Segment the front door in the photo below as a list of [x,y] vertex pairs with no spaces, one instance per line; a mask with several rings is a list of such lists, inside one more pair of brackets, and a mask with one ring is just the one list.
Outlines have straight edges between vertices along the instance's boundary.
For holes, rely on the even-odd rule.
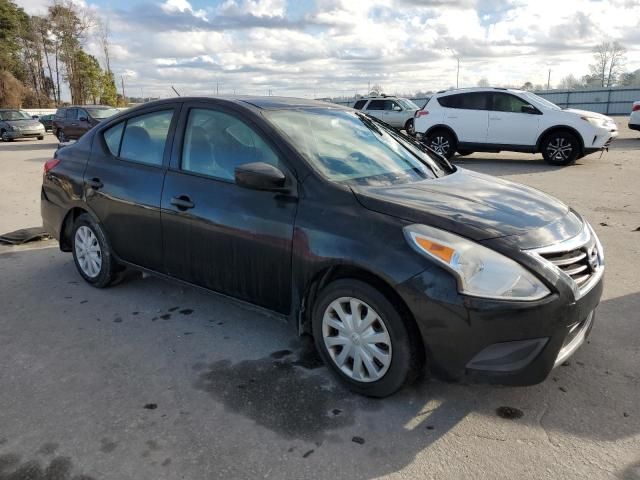
[[511,145],[529,147],[535,147],[539,132],[540,114],[523,112],[521,108],[530,105],[527,101],[509,93],[496,92],[492,94],[493,98],[491,110],[489,112],[489,125],[487,137],[487,143],[502,145]]
[[247,189],[236,185],[234,181],[235,166],[252,162],[266,162],[278,167],[291,177],[276,148],[260,133],[259,128],[232,111],[205,104],[193,104],[183,109],[181,124],[185,129],[177,136],[171,166],[166,176],[162,197],[162,216],[165,267],[169,274],[198,285],[284,313],[289,311],[291,294],[291,254],[294,222],[297,209],[297,198],[293,195]]
[[160,217],[160,204],[163,181],[170,154],[170,144],[177,105],[165,104],[109,126],[97,133],[93,143],[92,154],[84,175],[86,202],[98,217],[117,256],[131,263],[155,270],[162,270],[162,241]]

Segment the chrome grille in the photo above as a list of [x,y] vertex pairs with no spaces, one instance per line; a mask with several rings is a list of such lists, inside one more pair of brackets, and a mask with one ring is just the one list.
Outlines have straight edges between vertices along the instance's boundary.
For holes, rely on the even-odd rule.
[[595,245],[586,246],[565,252],[554,252],[540,253],[541,256],[553,264],[573,279],[577,286],[580,287],[587,282],[596,271],[599,265],[597,253]]
[[574,293],[577,299],[587,293],[596,284],[602,276],[604,271],[604,253],[595,234],[586,222],[579,234],[560,243],[539,248],[528,251],[529,253],[551,265],[565,274],[572,280]]

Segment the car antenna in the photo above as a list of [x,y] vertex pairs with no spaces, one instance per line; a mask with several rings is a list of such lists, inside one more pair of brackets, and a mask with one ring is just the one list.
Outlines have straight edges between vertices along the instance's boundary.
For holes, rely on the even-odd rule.
[[179,92],[177,91],[173,85],[171,87],[173,90],[177,95],[178,96],[180,97],[181,96]]

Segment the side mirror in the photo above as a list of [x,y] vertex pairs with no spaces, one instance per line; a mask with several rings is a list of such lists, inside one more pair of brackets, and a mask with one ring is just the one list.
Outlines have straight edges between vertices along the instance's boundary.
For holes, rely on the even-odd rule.
[[521,106],[521,111],[522,113],[533,114],[539,114],[540,112],[532,105],[525,105]]
[[38,115],[34,115],[33,114],[32,119],[37,119],[35,120],[39,119],[39,116]]
[[80,118],[79,116],[79,121],[82,121],[87,122],[88,120],[89,119],[85,116],[81,116]]
[[235,183],[239,186],[250,189],[272,191],[285,191],[285,184],[286,178],[283,172],[274,166],[264,162],[254,162],[241,165],[236,167],[234,172],[235,176]]

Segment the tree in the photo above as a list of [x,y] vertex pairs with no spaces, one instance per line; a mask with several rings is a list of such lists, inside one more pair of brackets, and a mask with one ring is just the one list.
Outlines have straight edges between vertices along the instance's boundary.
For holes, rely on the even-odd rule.
[[557,88],[565,90],[575,90],[583,87],[585,85],[572,74],[570,74],[562,79],[559,84]]
[[633,72],[627,72],[623,73],[619,76],[618,85],[621,86],[640,86],[640,69],[638,69]]
[[20,35],[21,27],[27,17],[26,13],[14,3],[9,0],[0,0],[0,46],[0,70],[5,70],[11,73],[14,78],[21,81],[25,78],[25,72],[22,64]]
[[487,78],[486,77],[482,77],[482,78],[478,80],[477,85],[479,87],[489,87],[489,82]]
[[592,79],[597,78],[600,87],[611,87],[616,81],[619,74],[621,73],[626,56],[626,48],[616,41],[612,42],[604,41],[593,50],[595,63],[591,64],[590,69],[592,75]]
[[527,91],[531,91],[534,89],[534,85],[529,81],[526,81],[521,88],[523,90]]
[[105,105],[118,106],[118,98],[117,89],[114,78],[113,73],[109,71],[104,71],[102,78],[102,90],[100,98],[100,103]]
[[24,92],[24,88],[21,82],[14,77],[12,73],[7,70],[0,70],[0,105],[11,108],[21,108]]

